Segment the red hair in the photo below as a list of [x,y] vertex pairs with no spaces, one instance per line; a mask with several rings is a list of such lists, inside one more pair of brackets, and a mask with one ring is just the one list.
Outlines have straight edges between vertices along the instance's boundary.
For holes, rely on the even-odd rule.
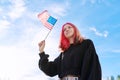
[[70,44],[69,40],[65,37],[64,32],[64,26],[67,25],[67,24],[72,26],[74,30],[74,37],[73,35],[74,39],[74,43],[73,44],[81,43],[84,39],[80,34],[79,30],[77,28],[74,24],[68,22],[66,23],[62,26],[62,29],[60,39],[60,43],[59,48],[63,51],[67,50],[69,48]]

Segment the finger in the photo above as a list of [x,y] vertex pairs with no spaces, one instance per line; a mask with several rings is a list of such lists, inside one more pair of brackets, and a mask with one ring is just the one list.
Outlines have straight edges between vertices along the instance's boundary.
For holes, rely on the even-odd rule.
[[42,46],[45,42],[45,40],[42,41],[37,45]]
[[37,44],[40,46],[42,45],[42,40],[40,43]]
[[44,43],[45,43],[45,40],[41,41]]

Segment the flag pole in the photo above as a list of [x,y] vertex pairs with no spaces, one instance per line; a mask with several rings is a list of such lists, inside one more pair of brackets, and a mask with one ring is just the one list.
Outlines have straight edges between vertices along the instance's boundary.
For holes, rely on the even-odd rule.
[[47,10],[43,11],[42,13],[38,14],[38,17],[44,26],[48,28],[50,30],[45,37],[44,40],[46,40],[46,39],[50,33],[57,20],[58,19],[53,18],[55,17],[50,16]]
[[52,28],[47,34],[45,38],[43,39],[46,40],[48,36],[52,30]]

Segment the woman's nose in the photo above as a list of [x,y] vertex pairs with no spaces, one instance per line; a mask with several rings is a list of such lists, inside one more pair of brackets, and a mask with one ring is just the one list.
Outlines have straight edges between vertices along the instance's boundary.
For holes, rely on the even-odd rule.
[[69,30],[68,26],[66,29],[65,27],[65,32],[68,32]]

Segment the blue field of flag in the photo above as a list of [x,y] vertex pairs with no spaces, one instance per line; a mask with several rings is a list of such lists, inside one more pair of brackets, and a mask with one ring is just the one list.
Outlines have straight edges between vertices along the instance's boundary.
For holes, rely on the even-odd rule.
[[53,25],[55,25],[55,24],[57,21],[57,19],[53,18],[55,17],[50,16],[47,21],[48,22]]

